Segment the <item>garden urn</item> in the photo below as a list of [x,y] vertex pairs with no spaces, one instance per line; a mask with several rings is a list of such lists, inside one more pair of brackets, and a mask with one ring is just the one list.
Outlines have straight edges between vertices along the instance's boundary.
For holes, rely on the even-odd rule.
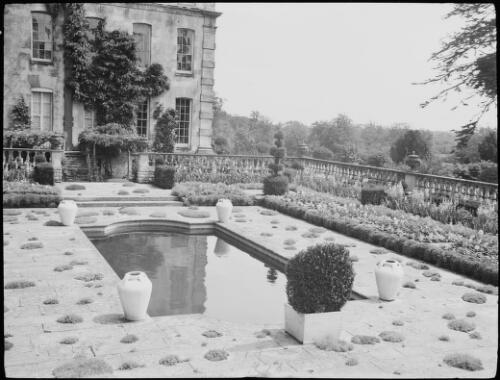
[[228,222],[232,211],[232,207],[233,207],[230,199],[219,199],[216,205],[216,208],[219,222],[224,223]]
[[395,260],[389,260],[383,260],[378,263],[375,269],[375,274],[378,291],[380,300],[391,301],[395,299],[400,288],[401,287],[404,273],[401,264]]
[[58,207],[58,211],[62,225],[69,226],[73,225],[77,212],[78,208],[74,200],[63,200],[59,203]]
[[118,292],[126,320],[135,321],[147,319],[147,310],[151,296],[152,288],[152,283],[144,272],[138,271],[133,271],[125,274],[125,275],[118,285]]

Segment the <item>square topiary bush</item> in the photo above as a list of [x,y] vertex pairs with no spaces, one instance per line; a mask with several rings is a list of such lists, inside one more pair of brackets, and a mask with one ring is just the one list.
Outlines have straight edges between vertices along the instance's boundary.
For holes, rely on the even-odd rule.
[[163,189],[172,189],[174,185],[175,181],[175,174],[176,170],[175,167],[166,165],[160,165],[155,167],[154,176],[154,185]]
[[42,185],[49,185],[54,186],[54,169],[51,163],[46,162],[44,163],[39,163],[34,167],[33,176],[33,180],[38,183]]
[[383,186],[377,185],[369,185],[361,189],[361,198],[360,200],[363,205],[367,204],[380,205],[385,200],[386,196],[385,190],[384,190]]

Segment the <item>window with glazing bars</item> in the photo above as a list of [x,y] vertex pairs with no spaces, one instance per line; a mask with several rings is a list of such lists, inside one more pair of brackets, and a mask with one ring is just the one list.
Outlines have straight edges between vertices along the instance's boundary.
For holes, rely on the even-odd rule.
[[176,143],[181,144],[189,144],[189,135],[191,116],[191,99],[187,98],[176,98],[176,111],[178,119],[178,122],[176,130]]
[[194,31],[189,29],[178,29],[177,46],[177,70],[182,71],[192,71],[193,49]]
[[150,50],[151,32],[151,25],[142,23],[133,23],[133,33],[135,41],[136,53],[137,58],[139,66],[145,67],[150,65],[150,58],[151,54]]
[[52,130],[52,93],[50,92],[33,91],[31,99],[31,125],[32,129],[43,130],[48,131]]
[[148,123],[148,116],[149,111],[148,108],[149,103],[147,99],[146,101],[139,103],[138,108],[137,106],[136,123],[136,128],[138,136],[147,137]]
[[87,128],[93,128],[95,125],[95,113],[92,109],[85,107],[84,110],[84,127]]
[[48,60],[52,60],[53,43],[52,19],[51,15],[44,13],[32,13],[32,55],[34,59]]

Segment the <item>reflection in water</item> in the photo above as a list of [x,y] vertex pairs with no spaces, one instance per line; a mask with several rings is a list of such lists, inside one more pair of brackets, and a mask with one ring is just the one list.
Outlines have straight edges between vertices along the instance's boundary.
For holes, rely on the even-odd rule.
[[154,285],[148,311],[151,316],[200,313],[213,317],[238,322],[269,323],[281,323],[283,318],[283,306],[286,301],[285,285],[287,280],[284,275],[215,236],[188,235],[169,233],[145,233],[141,232],[116,235],[92,241],[121,279],[127,271],[140,270],[145,271]]

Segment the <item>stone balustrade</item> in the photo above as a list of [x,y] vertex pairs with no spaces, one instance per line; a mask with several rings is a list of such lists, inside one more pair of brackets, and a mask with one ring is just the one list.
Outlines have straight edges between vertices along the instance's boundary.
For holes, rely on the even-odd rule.
[[19,148],[7,148],[3,147],[3,178],[7,178],[11,170],[23,170],[26,177],[30,176],[34,168],[38,164],[35,160],[35,156],[39,155],[45,158],[45,162],[49,162],[52,163],[54,170],[54,182],[61,182],[62,178],[62,164],[63,150],[41,149]]

